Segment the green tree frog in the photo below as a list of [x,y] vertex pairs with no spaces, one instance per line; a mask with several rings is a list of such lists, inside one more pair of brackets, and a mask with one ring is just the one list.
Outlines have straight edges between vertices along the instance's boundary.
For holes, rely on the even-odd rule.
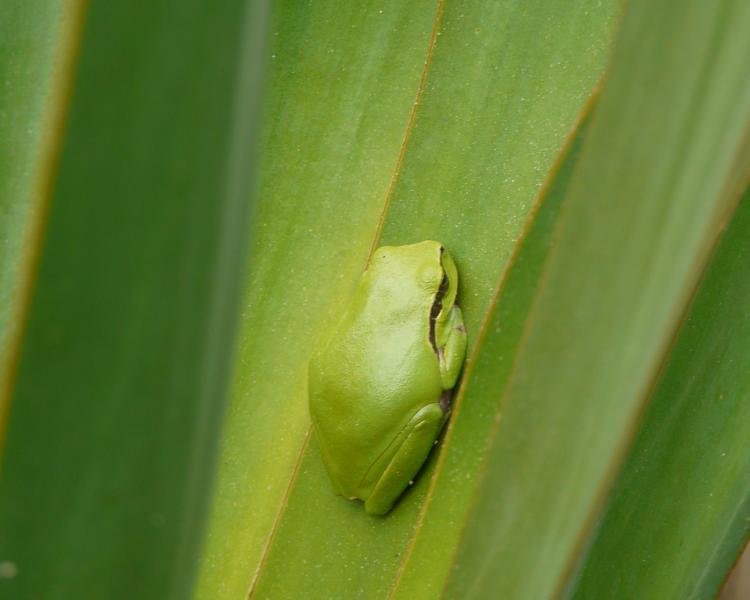
[[326,341],[314,352],[309,365],[309,402],[315,433],[326,468],[337,492],[350,499],[360,498],[369,514],[386,514],[411,482],[426,459],[448,416],[451,393],[463,364],[467,342],[461,309],[455,304],[458,282],[457,267],[444,247],[436,241],[424,241],[413,245],[382,247],[376,250],[351,299]]

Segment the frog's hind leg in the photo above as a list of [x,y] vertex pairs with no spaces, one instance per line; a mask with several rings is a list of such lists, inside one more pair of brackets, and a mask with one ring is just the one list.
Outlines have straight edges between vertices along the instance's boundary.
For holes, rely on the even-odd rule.
[[438,403],[431,404],[420,410],[410,424],[404,440],[395,453],[377,482],[365,503],[365,508],[368,513],[378,515],[386,514],[406,488],[424,463],[445,421],[446,415]]

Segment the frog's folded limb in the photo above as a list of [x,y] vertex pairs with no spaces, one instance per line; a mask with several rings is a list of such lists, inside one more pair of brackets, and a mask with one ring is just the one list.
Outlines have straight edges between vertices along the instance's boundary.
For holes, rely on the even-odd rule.
[[446,417],[438,403],[428,405],[419,411],[409,423],[404,440],[396,450],[380,478],[375,485],[365,503],[365,508],[368,513],[376,515],[383,515],[390,511],[396,501],[417,474],[425,461],[442,427]]
[[464,361],[467,342],[467,337],[465,329],[461,309],[454,304],[449,315],[446,330],[447,338],[444,347],[439,349],[439,363],[442,387],[446,390],[452,389],[456,382]]

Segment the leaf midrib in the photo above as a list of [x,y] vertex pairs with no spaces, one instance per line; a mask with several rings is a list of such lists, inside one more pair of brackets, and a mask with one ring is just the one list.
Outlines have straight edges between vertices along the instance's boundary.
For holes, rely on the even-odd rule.
[[[425,58],[414,101],[411,107],[396,162],[392,173],[383,204],[368,253],[367,261],[363,268],[363,272],[379,243],[393,193],[400,174],[403,162],[409,143],[418,111],[429,74],[429,70],[435,46],[445,4],[445,0],[438,0]],[[312,425],[308,425],[302,445],[297,456],[296,461],[271,530],[247,594],[248,599],[252,598],[257,585],[261,578],[277,533],[287,508],[289,498],[293,489],[309,444],[312,432]]]

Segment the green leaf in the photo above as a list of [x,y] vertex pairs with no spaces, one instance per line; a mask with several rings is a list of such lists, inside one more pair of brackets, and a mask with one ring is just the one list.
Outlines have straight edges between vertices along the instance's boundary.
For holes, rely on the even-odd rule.
[[[50,159],[42,153],[44,133],[55,127],[54,109],[49,111],[48,119],[44,122],[45,106],[52,108],[59,99],[61,86],[53,84],[55,51],[59,49],[59,62],[65,63],[71,50],[64,45],[66,29],[59,0],[7,0],[3,5],[0,20],[0,72],[2,79],[0,98],[0,138],[4,150],[0,164],[0,379],[5,379],[4,374],[10,359],[6,349],[11,338],[15,333],[13,312],[17,307],[16,299],[22,287],[19,277],[25,236],[30,234],[32,219],[36,214],[32,200],[34,181],[34,176]],[[0,406],[0,424],[5,421],[5,406]]]
[[750,456],[746,450],[750,432],[750,294],[750,192],[746,194],[716,253],[661,377],[631,453],[620,476],[607,511],[572,596],[578,598],[595,598],[606,588],[609,598],[713,598],[750,534]]
[[[750,80],[746,78],[750,8],[740,0],[631,0],[600,104],[594,105],[619,7],[618,0],[430,2],[277,2],[268,51],[262,50],[265,3],[243,0],[104,3],[8,0],[0,12],[0,319],[0,446],[0,596],[12,598],[186,598],[200,562],[200,598],[261,598],[708,597],[714,594],[750,531],[750,461],[744,449],[750,426],[748,270],[750,214]],[[309,429],[305,367],[317,340],[333,323],[376,245],[405,243],[439,238],[457,259],[470,349],[448,431],[413,486],[386,518],[369,517],[359,504],[334,495]],[[257,83],[262,61],[269,67],[259,200],[250,220]],[[212,477],[226,393],[232,398],[221,440],[219,479]],[[207,545],[198,555],[209,493],[215,491]],[[251,241],[249,269],[242,271],[248,233]]]
[[750,50],[750,6],[743,2],[653,2],[634,0],[628,7],[606,85],[572,181],[544,275],[502,404],[498,427],[487,457],[486,469],[447,590],[447,597],[483,597],[544,598],[560,592],[574,569],[677,325],[727,215],[737,202],[739,185],[750,167],[744,132],[750,121],[750,81],[746,76],[746,58]]
[[454,554],[470,510],[471,493],[475,488],[488,439],[493,430],[498,400],[507,381],[550,246],[553,234],[587,129],[597,95],[593,95],[584,110],[585,119],[577,129],[552,170],[514,253],[495,293],[479,335],[474,352],[453,403],[453,414],[417,524],[391,593],[392,598],[435,598],[441,595],[453,563]]
[[252,246],[231,402],[225,424],[220,470],[198,588],[198,597],[236,599],[245,595],[280,506],[308,428],[306,365],[314,342],[335,317],[336,305],[349,293],[363,269],[403,145],[430,38],[435,9],[434,2],[400,2],[384,6],[382,2],[301,3],[293,0],[277,3],[271,29],[269,88],[265,104],[260,191],[251,232]]
[[[387,164],[395,169],[392,195],[381,189],[388,202],[380,243],[405,243],[431,237],[443,241],[457,260],[461,274],[459,297],[473,345],[523,226],[546,177],[602,70],[617,8],[613,1],[595,10],[589,1],[551,8],[549,4],[501,2],[472,6],[440,5],[434,45],[427,55],[424,91],[419,95],[413,125],[405,124],[407,148],[401,160],[393,151]],[[212,544],[205,559],[202,597],[235,597],[245,591],[257,567],[256,597],[383,597],[391,587],[417,517],[430,474],[425,472],[403,502],[385,520],[367,516],[360,505],[334,496],[313,442],[303,448],[288,497],[276,482],[286,484],[293,471],[299,445],[289,454],[290,429],[301,443],[308,423],[304,368],[313,343],[311,325],[307,324],[294,339],[297,363],[288,362],[290,336],[279,336],[286,355],[253,340],[235,381],[253,379],[266,390],[279,383],[273,374],[281,369],[292,383],[283,382],[284,398],[259,392],[247,384],[236,394],[225,441],[224,471],[214,512]],[[342,270],[337,264],[303,269],[319,278],[332,269],[346,274],[346,289],[327,297],[326,316],[329,320],[363,268],[370,240],[358,249],[358,269]],[[295,281],[286,276],[284,292],[292,299],[267,311],[253,304],[253,324],[274,314],[274,326],[299,318]],[[270,147],[264,173],[267,182],[295,180],[296,165]],[[252,550],[271,533],[272,522],[263,517],[264,531],[254,517],[267,502],[280,516],[263,562]],[[286,120],[293,123],[296,112],[321,118],[320,108],[306,103],[287,107]],[[331,29],[330,40],[346,40],[349,32],[335,21],[322,20]],[[332,210],[341,213],[352,201],[343,193]],[[328,208],[328,196],[307,196],[320,207]],[[285,98],[297,98],[296,81],[289,81]],[[274,293],[261,282],[258,287],[268,304]],[[320,232],[320,223],[304,221],[306,215],[296,215],[300,222]],[[257,445],[259,431],[263,431],[268,441],[265,447]],[[377,234],[377,217],[363,224]],[[328,112],[323,112],[327,127],[337,127]],[[337,165],[336,153],[319,164]],[[272,468],[276,470],[267,489],[264,479]],[[276,68],[298,72],[289,61]],[[370,150],[354,141],[352,147],[365,154]],[[296,148],[293,138],[284,142],[282,148]],[[403,115],[414,102],[413,95],[404,104]],[[272,270],[261,260],[256,269]],[[229,579],[223,567],[230,562]],[[372,58],[383,50],[372,48]],[[419,85],[415,73],[412,90]]]
[[262,2],[167,0],[118,3],[96,0],[66,5],[71,47],[81,46],[74,68],[62,70],[73,99],[67,104],[65,94],[54,107],[68,123],[44,141],[52,162],[33,185],[44,192],[36,209],[48,214],[43,234],[34,239],[39,260],[29,262],[26,273],[34,293],[21,298],[28,303],[17,358],[0,483],[0,595],[9,598],[187,598],[192,585],[228,375],[247,230],[258,84],[265,6]]

